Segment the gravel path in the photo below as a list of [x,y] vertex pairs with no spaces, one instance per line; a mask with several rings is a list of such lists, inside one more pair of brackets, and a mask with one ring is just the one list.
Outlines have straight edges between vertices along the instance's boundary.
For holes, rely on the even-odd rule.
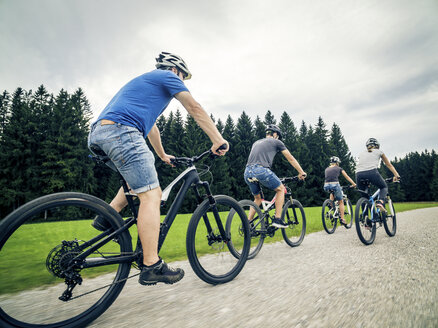
[[204,283],[193,273],[187,261],[172,264],[181,267],[187,272],[185,278],[174,286],[160,285],[153,287],[140,286],[135,278],[130,280],[115,303],[89,327],[179,327],[358,327],[438,327],[438,207],[398,213],[398,228],[395,238],[389,238],[383,228],[378,229],[374,245],[365,246],[359,241],[355,229],[338,228],[332,236],[322,232],[307,235],[302,245],[292,249],[284,243],[265,244],[256,258],[248,262],[238,277],[228,284],[213,286]]

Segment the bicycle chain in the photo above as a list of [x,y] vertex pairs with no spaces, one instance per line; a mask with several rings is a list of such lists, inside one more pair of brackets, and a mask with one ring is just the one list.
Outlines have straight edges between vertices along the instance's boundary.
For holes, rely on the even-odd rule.
[[140,271],[139,273],[133,275],[129,277],[125,278],[121,280],[116,281],[111,284],[106,285],[96,289],[82,294],[71,298],[67,301],[71,301],[73,300],[84,296],[95,292],[108,287],[125,281],[136,276],[140,275]]
[[[68,301],[68,302],[84,296],[95,292],[100,290],[111,286],[116,284],[121,283],[127,280],[137,276],[140,275],[141,272],[138,273],[128,277],[121,280],[118,280],[112,283],[98,288],[82,294],[74,297],[71,297]],[[137,265],[133,263],[131,264],[134,268],[139,269]],[[121,254],[119,253],[115,253],[107,252],[104,254]],[[101,254],[104,258],[105,257],[102,253],[98,251],[97,253]],[[124,253],[120,253],[123,255]],[[126,253],[126,254],[130,254],[128,253]]]

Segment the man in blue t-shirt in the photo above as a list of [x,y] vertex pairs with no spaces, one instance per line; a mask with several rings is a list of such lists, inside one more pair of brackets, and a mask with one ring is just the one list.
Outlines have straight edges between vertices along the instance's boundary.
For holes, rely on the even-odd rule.
[[[244,178],[250,189],[254,197],[254,201],[259,207],[262,202],[260,184],[276,192],[275,199],[275,217],[273,220],[273,226],[280,228],[285,228],[289,227],[281,220],[281,213],[284,202],[285,187],[275,173],[271,169],[274,158],[277,153],[281,152],[291,165],[298,171],[300,180],[304,180],[306,174],[302,169],[299,163],[292,155],[281,140],[281,131],[276,125],[270,124],[266,129],[266,138],[256,141],[252,146],[244,174]],[[251,207],[248,218],[250,221],[253,219],[255,212]]]
[[[166,108],[172,99],[176,98],[184,107],[209,137],[213,144],[211,150],[217,155],[225,155],[229,148],[228,142],[222,137],[210,117],[201,106],[191,95],[183,81],[191,78],[191,74],[181,57],[167,52],[162,52],[156,60],[156,70],[141,75],[135,78],[122,87],[105,108],[91,127],[88,142],[91,151],[102,151],[112,160],[109,164],[118,170],[126,181],[133,192],[137,194],[140,201],[137,224],[139,236],[143,247],[143,265],[139,279],[140,284],[150,285],[162,282],[169,284],[175,283],[183,278],[184,270],[170,268],[157,254],[160,223],[160,214],[161,190],[154,164],[154,157],[147,145],[145,140],[146,136],[158,156],[166,163],[170,165],[173,157],[165,152],[161,142],[160,133],[155,123],[158,117]],[[110,205],[119,212],[128,204],[122,187]],[[92,225],[97,229],[103,231],[111,227],[103,217],[97,216]],[[223,144],[227,144],[224,150],[218,150]]]

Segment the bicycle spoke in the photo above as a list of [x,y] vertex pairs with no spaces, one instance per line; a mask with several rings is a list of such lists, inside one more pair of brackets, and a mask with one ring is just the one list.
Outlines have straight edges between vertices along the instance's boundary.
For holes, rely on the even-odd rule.
[[[202,279],[207,282],[213,284],[226,282],[234,278],[242,268],[247,259],[250,241],[249,235],[247,218],[236,201],[226,196],[215,196],[216,204],[212,206],[205,202],[195,211],[189,225],[187,236],[187,245],[189,260],[195,273]],[[239,255],[233,254],[233,251]]]
[[[3,244],[0,253],[0,305],[2,319],[7,320],[11,318],[30,324],[56,324],[68,320],[85,319],[84,313],[89,309],[97,306],[100,302],[104,303],[113,290],[118,293],[123,286],[129,271],[130,263],[118,264],[81,269],[80,262],[76,266],[72,260],[82,253],[84,243],[99,234],[90,224],[95,215],[100,214],[91,208],[83,207],[67,203],[49,206],[18,216],[22,223]],[[86,259],[92,261],[126,253],[120,243],[110,241],[98,250],[89,255]],[[101,310],[107,309],[104,305],[100,305]]]
[[283,208],[282,214],[282,218],[285,223],[288,224],[288,228],[284,229],[281,229],[282,234],[284,239],[289,246],[294,247],[300,245],[304,238],[306,230],[306,219],[305,215],[304,210],[300,202],[294,199],[292,204],[290,200],[286,202]]

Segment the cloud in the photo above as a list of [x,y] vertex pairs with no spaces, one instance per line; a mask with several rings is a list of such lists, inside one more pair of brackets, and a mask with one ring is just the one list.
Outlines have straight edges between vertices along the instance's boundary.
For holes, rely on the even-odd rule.
[[[187,85],[194,96],[208,111],[224,121],[229,114],[236,120],[244,110],[254,120],[258,114],[262,119],[268,109],[279,119],[283,111],[287,111],[298,127],[303,119],[308,124],[315,124],[321,115],[329,128],[335,121],[340,127],[353,153],[361,150],[365,139],[372,135],[379,137],[392,156],[400,156],[410,151],[437,148],[438,135],[433,126],[437,122],[438,88],[438,55],[438,3],[433,0],[390,0],[386,1],[368,0],[363,1],[333,0],[321,2],[306,2],[285,0],[261,1],[161,1],[78,0],[67,2],[44,0],[33,2],[21,0],[0,1],[0,42],[5,46],[0,53],[0,71],[0,87],[11,92],[18,86],[35,90],[41,83],[54,93],[62,88],[73,91],[82,86],[95,113],[99,113],[121,86],[137,75],[154,68],[154,59],[160,51],[170,51],[182,55],[194,75]],[[182,107],[178,102],[172,101],[167,112]]]

